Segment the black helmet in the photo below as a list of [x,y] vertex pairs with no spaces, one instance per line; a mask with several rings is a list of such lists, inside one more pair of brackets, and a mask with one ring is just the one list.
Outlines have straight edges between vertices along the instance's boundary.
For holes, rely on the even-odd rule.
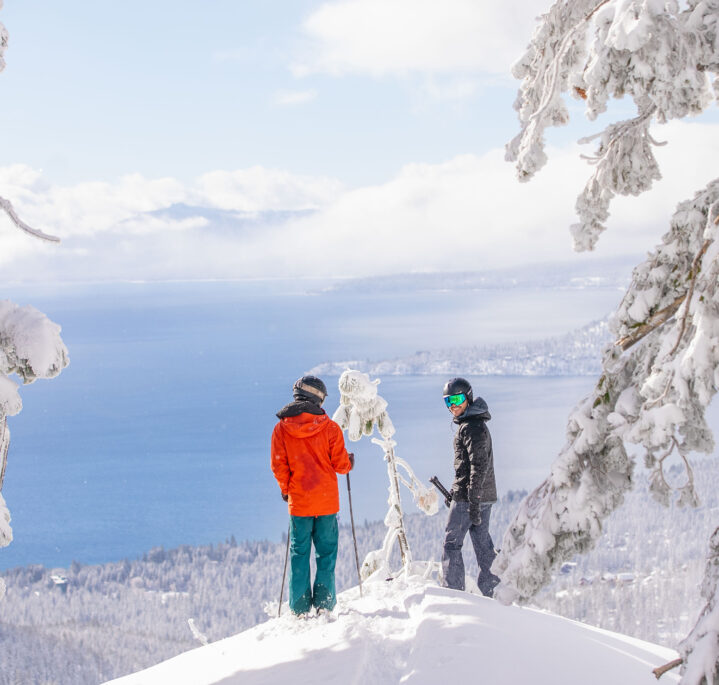
[[302,377],[295,382],[293,386],[293,395],[296,400],[308,400],[320,406],[327,395],[327,388],[322,380],[314,376],[309,375]]
[[473,393],[471,385],[466,379],[459,377],[451,379],[445,383],[443,390],[443,396],[445,396],[464,393],[470,405],[473,401]]

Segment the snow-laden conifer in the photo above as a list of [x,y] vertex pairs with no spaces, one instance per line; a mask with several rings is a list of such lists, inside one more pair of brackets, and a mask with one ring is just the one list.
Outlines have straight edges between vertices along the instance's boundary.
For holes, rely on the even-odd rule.
[[[572,411],[568,422],[567,443],[553,465],[549,476],[523,503],[506,534],[494,570],[503,578],[496,595],[505,601],[528,599],[546,584],[557,565],[592,546],[602,531],[602,523],[633,485],[635,463],[624,445],[640,445],[649,474],[650,489],[657,500],[669,505],[674,491],[665,475],[665,462],[673,456],[686,466],[684,481],[675,491],[678,505],[696,505],[698,500],[688,456],[692,451],[711,452],[715,443],[704,414],[719,385],[719,178],[678,207],[661,244],[634,270],[632,282],[610,325],[615,341],[604,350],[601,376],[593,392]],[[521,124],[520,134],[507,146],[507,159],[516,162],[519,180],[527,180],[546,163],[543,134],[546,127],[566,123],[569,114],[562,93],[585,100],[589,120],[606,110],[610,98],[631,98],[637,110],[634,118],[612,123],[600,133],[591,176],[575,204],[580,221],[571,228],[576,250],[592,249],[604,229],[614,195],[639,195],[660,177],[650,126],[701,112],[716,100],[716,75],[719,70],[719,0],[558,0],[541,19],[525,55],[515,64],[514,75],[524,80],[516,104]],[[719,641],[707,631],[707,616],[713,616],[716,603],[716,580],[708,571],[704,589],[707,607],[698,625],[684,644],[685,683],[701,682],[693,673],[714,674],[719,660]]]

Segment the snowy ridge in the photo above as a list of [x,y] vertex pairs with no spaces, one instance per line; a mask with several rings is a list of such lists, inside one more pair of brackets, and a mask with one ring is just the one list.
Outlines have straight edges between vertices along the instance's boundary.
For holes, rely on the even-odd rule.
[[[220,682],[224,685],[292,682],[297,684],[372,683],[402,683],[473,682],[480,673],[483,682],[548,684],[563,683],[638,685],[657,682],[651,670],[677,657],[675,651],[530,609],[508,606],[480,596],[446,589],[418,574],[386,582],[383,577],[365,584],[362,599],[356,587],[341,594],[334,616],[298,619],[287,613],[235,636],[186,653],[138,673],[112,681],[116,685],[208,685]],[[678,673],[664,675],[666,682],[679,682]]]
[[374,375],[527,375],[535,376],[595,375],[599,372],[602,349],[610,340],[607,320],[591,323],[567,334],[542,340],[517,343],[440,349],[432,351],[420,351],[406,357],[382,361],[354,360],[321,363],[308,372],[317,375],[340,375],[345,369],[350,368]]

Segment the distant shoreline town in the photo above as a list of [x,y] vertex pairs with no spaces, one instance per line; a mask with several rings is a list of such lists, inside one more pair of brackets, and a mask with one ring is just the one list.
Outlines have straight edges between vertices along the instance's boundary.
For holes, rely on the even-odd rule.
[[419,351],[409,356],[387,360],[350,360],[320,363],[309,372],[320,375],[339,375],[348,367],[373,375],[505,375],[528,376],[567,376],[596,375],[600,370],[601,354],[604,347],[610,340],[608,320],[594,322],[567,334],[535,341],[440,349],[431,351]]

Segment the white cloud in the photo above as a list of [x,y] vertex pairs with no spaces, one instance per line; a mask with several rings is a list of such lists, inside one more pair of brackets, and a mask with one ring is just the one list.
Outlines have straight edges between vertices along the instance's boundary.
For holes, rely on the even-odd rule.
[[482,73],[508,75],[510,66],[522,54],[532,33],[535,17],[548,9],[549,0],[442,0],[338,0],[325,3],[308,17],[303,26],[307,42],[305,52],[292,67],[297,75],[320,72],[338,75],[346,73],[365,73],[377,76],[417,73],[430,74]]
[[[461,155],[440,164],[411,164],[386,183],[347,190],[331,179],[299,176],[262,168],[211,172],[186,185],[175,179],[149,180],[139,176],[124,177],[115,184],[87,183],[69,187],[51,186],[37,173],[25,167],[0,168],[0,195],[9,195],[26,221],[65,239],[59,247],[47,246],[13,229],[7,221],[0,220],[0,258],[4,279],[94,279],[231,278],[273,276],[353,276],[412,271],[481,269],[552,260],[577,260],[585,257],[572,253],[568,226],[576,220],[573,209],[576,196],[593,169],[579,158],[577,146],[549,151],[550,162],[531,183],[519,184],[499,148],[483,156]],[[598,256],[642,254],[653,248],[667,228],[677,202],[691,197],[717,174],[713,152],[719,145],[719,125],[680,122],[656,128],[655,137],[668,139],[669,145],[656,149],[665,178],[640,198],[620,198],[614,202],[608,231],[600,238]],[[176,214],[167,208],[180,203],[187,207]]]
[[190,193],[195,203],[223,209],[250,212],[269,210],[297,211],[317,208],[325,205],[339,195],[343,186],[336,180],[324,177],[313,177],[292,174],[286,171],[266,169],[260,166],[231,172],[215,171],[200,176]]
[[332,201],[341,191],[342,185],[334,179],[296,175],[285,171],[256,167],[235,171],[216,171],[201,175],[193,184],[185,184],[174,178],[148,179],[139,174],[123,176],[118,182],[87,182],[69,186],[50,185],[38,171],[22,165],[0,168],[0,196],[10,199],[23,219],[32,226],[63,238],[99,234],[115,229],[124,222],[137,221],[138,216],[163,209],[179,203],[242,212],[256,212],[265,210],[288,211],[315,209]]
[[275,93],[274,100],[275,104],[282,106],[294,106],[308,103],[317,98],[317,91],[313,89],[307,90],[282,90]]

